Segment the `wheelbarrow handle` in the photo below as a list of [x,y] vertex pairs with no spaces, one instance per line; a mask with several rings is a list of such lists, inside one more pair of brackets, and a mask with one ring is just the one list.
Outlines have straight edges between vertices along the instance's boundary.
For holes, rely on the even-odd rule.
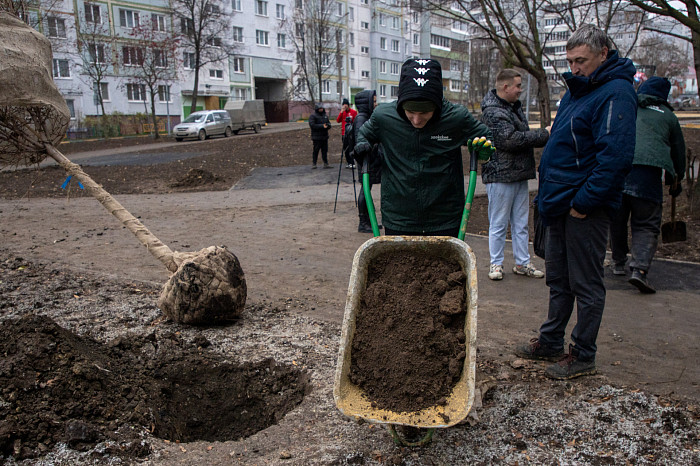
[[362,182],[365,199],[367,206],[370,222],[374,237],[380,237],[380,232],[376,216],[376,213],[370,189],[369,172],[369,157],[365,157],[363,161],[362,176]]
[[469,181],[464,209],[457,239],[464,240],[474,194],[476,185],[477,170],[478,164],[478,157],[476,153],[476,149],[473,149],[470,153],[470,166]]

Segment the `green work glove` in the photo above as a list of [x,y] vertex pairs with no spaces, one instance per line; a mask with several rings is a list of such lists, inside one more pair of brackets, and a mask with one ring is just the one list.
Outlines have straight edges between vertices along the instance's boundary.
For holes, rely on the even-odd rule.
[[486,139],[484,136],[480,138],[476,138],[469,140],[467,145],[469,152],[476,151],[479,160],[484,161],[488,161],[493,153],[495,152],[495,147],[492,145],[491,141]]

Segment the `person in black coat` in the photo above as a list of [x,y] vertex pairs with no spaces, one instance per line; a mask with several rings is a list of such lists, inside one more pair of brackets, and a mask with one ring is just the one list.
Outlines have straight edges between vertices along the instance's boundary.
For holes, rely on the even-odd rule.
[[[377,105],[376,90],[363,90],[355,96],[355,103],[358,113],[354,120],[355,142],[357,139],[357,134],[364,123],[368,121]],[[373,146],[369,161],[368,171],[370,184],[369,185],[370,191],[373,184],[377,184],[381,182],[381,158],[383,150],[381,144],[377,144]],[[359,219],[358,232],[363,233],[373,233],[371,226],[368,209],[366,203],[363,184],[361,187],[358,197],[358,207]],[[361,166],[357,168],[361,171]]]
[[309,118],[309,125],[311,129],[311,138],[313,142],[313,162],[312,169],[316,169],[319,150],[321,153],[322,159],[324,163],[324,168],[331,168],[328,162],[328,141],[329,137],[328,133],[331,126],[329,119],[321,103],[317,103],[315,106],[315,111]]

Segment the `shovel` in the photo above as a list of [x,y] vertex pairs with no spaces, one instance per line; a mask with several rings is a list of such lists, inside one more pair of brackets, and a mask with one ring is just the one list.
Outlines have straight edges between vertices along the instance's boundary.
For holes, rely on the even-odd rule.
[[686,241],[687,237],[686,223],[682,221],[675,221],[676,213],[676,197],[672,197],[671,212],[671,222],[664,223],[661,227],[662,241],[664,244],[673,242]]

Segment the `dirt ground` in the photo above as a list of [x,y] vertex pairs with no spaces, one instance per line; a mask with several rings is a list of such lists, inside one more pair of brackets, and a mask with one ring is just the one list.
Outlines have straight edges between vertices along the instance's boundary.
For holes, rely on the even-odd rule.
[[[563,464],[699,464],[698,321],[696,291],[663,292],[651,297],[610,286],[609,303],[600,337],[599,375],[570,382],[553,382],[543,377],[543,364],[514,359],[509,349],[538,327],[546,300],[545,283],[509,275],[502,283],[479,280],[478,383],[474,410],[463,424],[438,431],[428,447],[410,448],[395,446],[384,426],[345,418],[335,407],[332,391],[349,270],[355,249],[369,237],[354,232],[357,218],[351,198],[344,196],[333,214],[333,186],[226,191],[256,167],[310,164],[308,130],[275,135],[261,135],[183,145],[181,151],[203,153],[166,164],[85,168],[173,249],[194,250],[214,244],[226,244],[239,256],[248,282],[249,300],[240,321],[220,327],[190,327],[169,322],[154,304],[168,273],[98,205],[72,186],[69,194],[59,188],[66,176],[56,169],[0,173],[0,351],[0,455],[7,464],[193,464],[297,465],[396,464],[419,465],[556,463]],[[487,231],[485,199],[475,201],[468,231],[476,233]],[[694,260],[692,245],[684,252],[679,244],[674,256]],[[472,237],[468,241],[483,252],[484,238]],[[330,147],[340,147],[336,134]],[[330,158],[337,168],[337,153]]]

